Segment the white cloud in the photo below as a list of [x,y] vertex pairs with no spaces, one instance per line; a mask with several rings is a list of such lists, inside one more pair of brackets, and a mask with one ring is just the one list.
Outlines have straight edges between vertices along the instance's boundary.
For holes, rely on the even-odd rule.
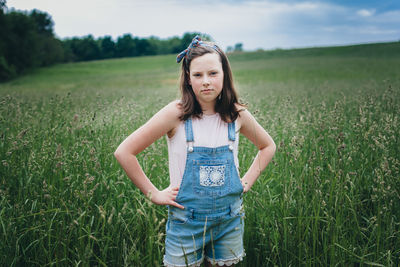
[[375,14],[375,10],[373,9],[361,9],[357,11],[357,15],[364,17],[369,17]]

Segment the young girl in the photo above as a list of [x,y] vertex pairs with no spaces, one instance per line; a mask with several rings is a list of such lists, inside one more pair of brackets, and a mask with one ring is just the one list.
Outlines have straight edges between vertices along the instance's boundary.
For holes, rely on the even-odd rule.
[[[215,44],[203,42],[197,35],[188,48],[178,55],[177,62],[183,60],[180,85],[182,98],[178,101],[174,101],[163,108],[145,124],[134,132],[122,142],[115,152],[115,156],[134,184],[154,203],[160,205],[168,205],[169,209],[166,231],[164,266],[200,266],[206,257],[206,265],[231,266],[239,262],[245,255],[243,244],[243,222],[242,195],[250,189],[260,174],[271,160],[275,151],[275,144],[267,132],[259,125],[251,114],[240,104],[233,83],[232,74],[228,60],[223,51]],[[147,177],[138,162],[136,155],[164,135],[167,135],[170,178],[170,186],[162,191],[158,190]],[[251,166],[244,176],[240,179],[238,171],[238,147],[239,131],[260,150]]]

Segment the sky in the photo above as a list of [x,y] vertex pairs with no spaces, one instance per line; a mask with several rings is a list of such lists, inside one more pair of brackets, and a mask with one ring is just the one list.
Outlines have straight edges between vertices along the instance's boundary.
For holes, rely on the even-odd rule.
[[185,32],[199,32],[208,34],[224,49],[237,43],[242,43],[244,50],[291,48],[343,45],[365,43],[393,41],[400,41],[400,0],[317,0],[220,0],[68,0],[7,0],[7,7],[19,10],[28,10],[37,9],[49,13],[54,21],[54,30],[57,38],[80,37],[90,34],[96,38],[106,36],[112,36],[114,40],[126,33],[142,38],[154,36],[164,39],[175,36],[181,37]]

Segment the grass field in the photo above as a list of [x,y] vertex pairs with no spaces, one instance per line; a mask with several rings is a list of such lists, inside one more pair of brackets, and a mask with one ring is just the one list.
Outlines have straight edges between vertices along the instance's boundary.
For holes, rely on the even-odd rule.
[[[392,43],[346,47],[288,50],[234,54],[229,56],[239,94],[250,110],[275,140],[277,151],[273,160],[245,198],[245,247],[247,256],[239,266],[400,266],[400,260],[400,111],[400,43]],[[175,63],[175,55],[64,64],[39,70],[0,86],[0,156],[0,266],[159,266],[162,262],[165,223],[167,214],[165,207],[152,205],[133,185],[113,157],[113,152],[123,139],[147,120],[162,106],[179,97],[178,88],[179,65]],[[168,185],[168,168],[166,140],[162,138],[139,155],[139,160],[148,176],[160,189]],[[241,174],[245,172],[257,152],[245,138],[241,138],[239,157]]]

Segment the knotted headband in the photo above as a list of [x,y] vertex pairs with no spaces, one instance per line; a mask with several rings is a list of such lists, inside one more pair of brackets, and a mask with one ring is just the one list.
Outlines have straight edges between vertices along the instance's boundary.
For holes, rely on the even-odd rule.
[[[187,58],[187,56],[194,47],[204,46],[208,46],[210,45],[208,45],[202,41],[201,40],[201,39],[198,35],[194,37],[191,43],[188,47],[188,48],[179,53],[177,57],[177,63],[181,63],[180,62],[184,57]],[[217,48],[214,44],[214,46],[210,46],[211,47],[217,50]]]

